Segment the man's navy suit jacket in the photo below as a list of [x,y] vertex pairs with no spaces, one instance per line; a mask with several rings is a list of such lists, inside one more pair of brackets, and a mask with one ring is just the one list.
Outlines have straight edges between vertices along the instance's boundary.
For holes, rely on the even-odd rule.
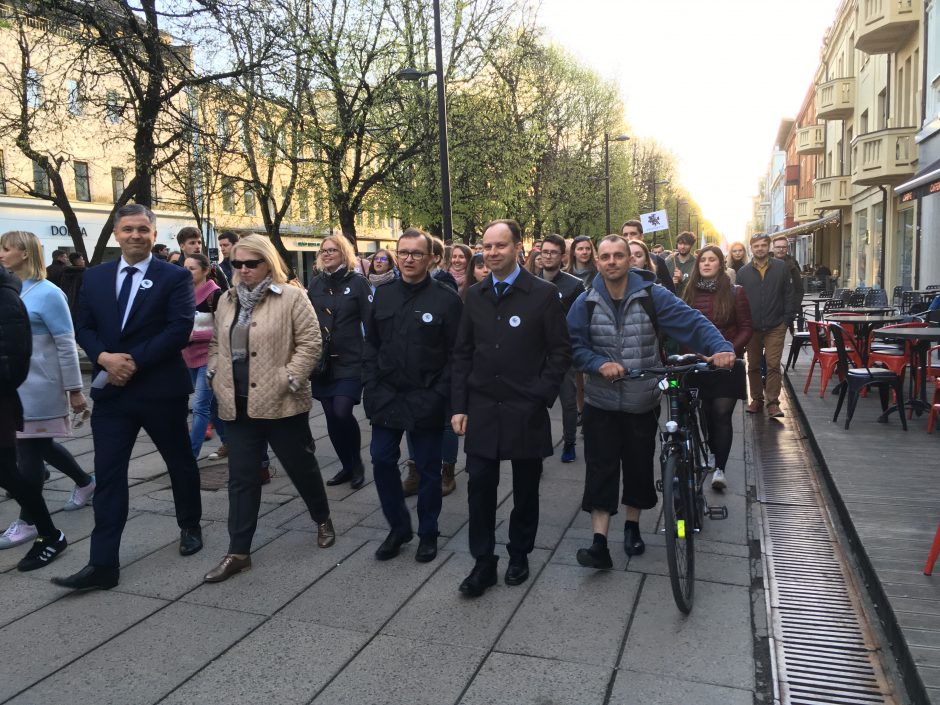
[[139,399],[176,397],[190,394],[193,390],[191,379],[180,352],[188,343],[193,326],[195,307],[193,280],[188,270],[152,257],[143,282],[150,282],[149,286],[142,285],[138,288],[123,330],[117,301],[116,284],[120,260],[89,268],[85,274],[76,312],[76,339],[94,365],[93,380],[101,370],[96,361],[101,352],[128,353],[133,357],[137,370],[125,387],[110,385],[91,391],[92,400],[105,400],[125,393]]

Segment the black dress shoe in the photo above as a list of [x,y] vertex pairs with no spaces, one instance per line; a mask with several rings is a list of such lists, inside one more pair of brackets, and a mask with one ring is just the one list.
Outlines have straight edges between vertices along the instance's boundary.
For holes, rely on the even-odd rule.
[[415,554],[415,560],[422,563],[432,561],[437,555],[437,536],[420,537],[420,542]]
[[645,550],[645,544],[640,535],[638,524],[634,522],[625,523],[624,536],[624,550],[627,556],[633,556],[642,554]]
[[529,569],[526,555],[518,557],[510,557],[505,576],[505,584],[511,586],[516,586],[521,584],[527,580],[529,576]]
[[362,464],[359,464],[350,474],[350,485],[352,489],[359,489],[364,485],[365,481],[364,468]]
[[179,551],[182,556],[187,556],[195,554],[203,548],[201,527],[197,527],[190,529],[185,528],[181,530],[179,546]]
[[393,530],[388,535],[376,551],[374,556],[379,560],[388,560],[398,555],[402,545],[412,540],[414,534],[410,531],[406,534]]
[[578,550],[576,556],[577,562],[582,566],[597,569],[611,569],[613,566],[612,561],[608,547],[597,543],[593,543],[590,548]]
[[495,585],[498,581],[497,572],[497,567],[498,557],[494,556],[486,559],[478,559],[470,574],[464,580],[459,587],[459,592],[466,596],[475,598],[483,595],[486,589]]
[[118,585],[119,579],[119,568],[113,567],[87,565],[80,571],[70,576],[50,578],[52,583],[69,589],[81,591],[95,589],[110,589]]
[[353,474],[343,468],[330,479],[325,483],[329,486],[334,486],[348,482],[351,478]]

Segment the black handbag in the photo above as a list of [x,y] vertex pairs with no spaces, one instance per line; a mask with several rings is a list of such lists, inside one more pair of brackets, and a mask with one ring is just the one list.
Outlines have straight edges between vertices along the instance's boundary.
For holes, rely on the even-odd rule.
[[321,355],[316,364],[311,374],[310,379],[322,382],[328,379],[331,373],[331,364],[330,345],[331,335],[329,329],[321,326]]

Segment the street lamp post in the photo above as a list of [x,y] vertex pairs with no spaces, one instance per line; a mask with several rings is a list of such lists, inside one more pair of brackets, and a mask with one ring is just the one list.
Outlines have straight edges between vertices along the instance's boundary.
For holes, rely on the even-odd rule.
[[440,0],[433,0],[434,27],[435,39],[435,71],[422,72],[412,68],[401,69],[396,76],[401,80],[413,81],[432,75],[436,76],[440,167],[441,177],[442,235],[445,242],[450,242],[453,236],[452,227],[451,193],[450,187],[445,85],[442,52],[442,42]]
[[675,225],[677,233],[677,238],[681,228],[680,221],[680,205],[684,204],[688,205],[688,202],[684,199],[677,199],[676,206],[676,218]]
[[605,183],[605,222],[606,228],[605,235],[611,234],[610,194],[609,148],[609,141],[622,142],[629,141],[630,137],[626,135],[621,135],[611,138],[606,131],[604,134],[604,177],[588,177],[589,180],[603,180]]

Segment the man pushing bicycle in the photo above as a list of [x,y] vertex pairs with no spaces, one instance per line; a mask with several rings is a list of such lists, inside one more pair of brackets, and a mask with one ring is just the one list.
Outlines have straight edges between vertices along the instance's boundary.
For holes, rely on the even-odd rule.
[[578,297],[567,316],[576,370],[584,373],[585,402],[583,423],[586,469],[582,509],[591,514],[594,539],[590,548],[578,550],[577,559],[580,565],[604,570],[613,567],[606,540],[611,515],[617,513],[620,473],[624,474],[621,500],[625,507],[624,550],[628,556],[641,555],[646,548],[639,531],[640,511],[657,506],[653,467],[661,392],[656,378],[625,379],[625,370],[649,368],[661,364],[659,333],[667,335],[690,349],[701,352],[714,367],[730,369],[736,362],[732,346],[706,318],[662,287],[654,284],[655,273],[630,268],[630,254],[626,240],[618,235],[608,235],[599,242],[597,253],[598,272],[591,290]]

